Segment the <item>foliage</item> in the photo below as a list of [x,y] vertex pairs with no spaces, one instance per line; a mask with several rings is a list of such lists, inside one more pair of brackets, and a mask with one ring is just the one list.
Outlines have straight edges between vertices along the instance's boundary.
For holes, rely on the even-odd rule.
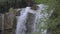
[[[49,28],[53,31],[51,32],[55,34],[58,33],[56,32],[60,30],[59,28],[60,28],[59,24],[60,26],[60,5],[59,0],[35,0],[33,1],[37,4],[42,4],[49,5],[49,9],[48,10],[54,9],[54,11],[50,18],[46,21],[43,22],[46,22],[46,26],[48,27],[43,26],[45,27],[40,27],[40,26],[37,28],[42,29]],[[13,0],[0,0],[0,4],[4,4],[2,5],[6,4],[3,2],[10,2],[8,3],[15,2],[15,0]],[[37,33],[33,33],[36,34],[40,34],[38,31]],[[20,0],[16,0],[17,1],[22,1]],[[42,21],[44,20],[43,18]]]
[[[49,9],[47,10],[53,9],[54,7],[54,11],[50,17],[46,22],[47,28],[49,28],[53,31],[52,32],[51,34],[59,34],[60,28],[60,2],[59,4],[60,1],[58,0],[36,0],[34,1],[38,4],[45,4],[49,5]],[[42,29],[44,29],[45,26],[46,29],[45,25],[44,28],[43,26]],[[41,28],[40,28],[40,29],[41,29]]]
[[42,4],[49,5],[50,6],[48,10],[55,8],[55,6],[57,2],[56,0],[33,0],[37,3],[35,4]]

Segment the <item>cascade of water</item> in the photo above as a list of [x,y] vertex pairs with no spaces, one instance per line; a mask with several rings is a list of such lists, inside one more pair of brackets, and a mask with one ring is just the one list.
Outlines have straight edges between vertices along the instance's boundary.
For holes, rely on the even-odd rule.
[[[17,27],[16,27],[16,34],[25,34],[26,31],[27,29],[27,27],[26,27],[26,22],[29,28],[31,27],[32,28],[32,32],[39,32],[39,29],[37,28],[38,25],[42,26],[42,27],[46,24],[44,22],[51,15],[52,12],[50,13],[50,15],[47,13],[46,9],[48,9],[48,6],[47,5],[41,4],[40,5],[37,5],[38,7],[37,10],[32,10],[31,7],[27,7],[21,10],[20,13],[22,15],[18,16],[18,18],[17,18]],[[28,13],[32,13],[31,15],[36,15],[33,18],[30,18],[30,17],[28,18]],[[40,31],[42,31],[42,34],[46,34],[47,31],[47,29],[44,30],[42,29]],[[29,23],[31,24],[32,23],[34,24],[31,26],[30,25],[28,25]],[[40,22],[41,19],[44,19],[44,21]],[[27,22],[28,20],[31,20],[31,21]],[[34,26],[32,27],[32,26]],[[29,19],[30,18],[30,19]],[[46,19],[45,19],[46,18]],[[28,20],[27,19],[28,19]]]
[[24,11],[23,9],[21,12],[21,14],[17,19],[17,25],[16,30],[16,34],[25,34],[26,28],[25,24],[28,12],[28,11],[30,8],[31,7],[26,7]]
[[36,11],[37,11],[35,19],[35,22],[33,28],[34,26],[34,32],[41,32],[43,34],[47,34],[47,29],[43,30],[45,29],[40,29],[39,31],[38,27],[39,24],[40,26],[39,27],[43,27],[46,26],[45,22],[48,18],[49,17],[50,17],[53,12],[53,11],[52,9],[48,15],[47,10],[48,12],[47,8],[48,10],[48,5],[41,4],[36,6],[38,6],[38,7]]

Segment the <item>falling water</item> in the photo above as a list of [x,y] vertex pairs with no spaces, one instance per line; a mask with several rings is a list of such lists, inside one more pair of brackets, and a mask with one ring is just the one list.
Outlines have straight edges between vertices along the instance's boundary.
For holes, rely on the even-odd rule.
[[37,11],[35,19],[35,22],[33,28],[34,26],[34,31],[36,32],[40,32],[42,34],[47,34],[47,29],[43,29],[43,28],[42,29],[38,29],[39,27],[41,27],[39,28],[44,27],[47,25],[45,23],[48,18],[50,17],[53,12],[53,10],[52,10],[48,11],[51,12],[49,14],[47,9],[48,9],[48,5],[41,4],[36,6],[38,6],[38,7],[36,11]]
[[[44,22],[46,19],[44,18],[47,18],[51,15],[52,11],[51,11],[50,15],[47,13],[48,6],[43,4],[39,4],[41,5],[36,5],[38,6],[37,10],[32,10],[31,7],[28,7],[21,9],[20,14],[20,16],[18,16],[17,20],[16,33],[17,34],[26,34],[27,28],[26,23],[28,23],[27,21],[27,17],[29,21],[31,19],[31,21],[29,23],[33,23],[33,25],[31,26],[29,25],[27,26],[32,28],[32,32],[37,32],[42,31],[42,34],[46,34],[47,30],[48,29],[42,30],[44,29],[39,30],[37,27],[38,25],[43,26],[45,25],[43,21],[41,22],[40,21],[41,19],[45,19]],[[33,17],[35,18],[30,18],[29,20],[28,15],[30,13],[35,16]],[[30,15],[30,17],[31,17],[31,16]],[[30,33],[31,33],[31,32],[30,31]]]
[[17,23],[16,34],[25,34],[26,29],[25,24],[28,12],[29,8],[30,7],[25,7],[27,8],[23,11],[22,9],[21,14],[22,15],[17,18]]

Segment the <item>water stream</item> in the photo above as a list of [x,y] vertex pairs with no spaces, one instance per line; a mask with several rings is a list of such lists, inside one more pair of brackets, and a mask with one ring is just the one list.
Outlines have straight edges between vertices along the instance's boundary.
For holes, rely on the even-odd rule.
[[[42,34],[46,34],[47,33],[47,29],[43,30],[44,29],[39,30],[41,29],[38,29],[38,25],[43,26],[45,25],[44,22],[51,14],[52,12],[52,10],[50,14],[47,13],[48,6],[43,4],[38,4],[40,5],[36,5],[38,6],[37,10],[32,10],[31,7],[28,7],[21,9],[20,14],[21,15],[17,17],[17,23],[16,30],[16,34],[27,34],[25,33],[30,32],[30,34],[33,32],[42,32]],[[39,20],[44,19],[42,22]],[[45,18],[46,18],[46,19],[45,20]]]

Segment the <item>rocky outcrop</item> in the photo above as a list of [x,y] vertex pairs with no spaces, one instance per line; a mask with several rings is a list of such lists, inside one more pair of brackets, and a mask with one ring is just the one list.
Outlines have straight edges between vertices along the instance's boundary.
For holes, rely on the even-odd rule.
[[0,14],[0,31],[2,28],[2,14]]
[[34,24],[35,15],[31,13],[28,13],[26,24],[26,28],[27,28],[26,34],[31,34],[33,32],[33,28]]
[[[15,15],[15,11],[12,10],[10,11],[9,12],[4,14],[4,30],[5,34],[10,34],[8,33],[12,34],[12,32],[14,28],[13,29],[14,21],[16,16]],[[0,30],[2,30],[2,14],[0,14]]]

